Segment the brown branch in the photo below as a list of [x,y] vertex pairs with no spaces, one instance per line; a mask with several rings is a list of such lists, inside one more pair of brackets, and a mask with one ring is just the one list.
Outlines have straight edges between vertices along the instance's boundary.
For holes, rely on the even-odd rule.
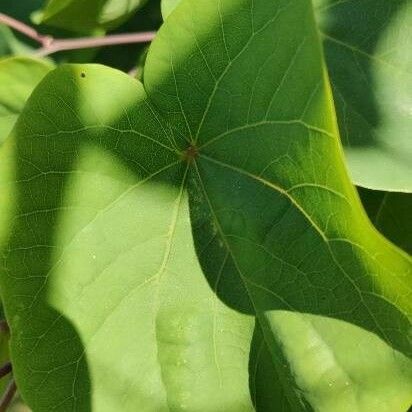
[[34,40],[39,43],[45,48],[52,40],[51,36],[42,35],[36,31],[36,30],[22,22],[0,12],[0,23],[10,27],[19,32]]
[[126,44],[150,42],[155,36],[156,32],[143,32],[139,33],[132,33],[108,35],[104,37],[96,37],[98,38],[87,37],[71,39],[53,39],[50,44],[42,47],[34,53],[38,56],[46,56],[60,51],[90,48]]
[[60,51],[108,46],[124,44],[141,43],[152,41],[156,34],[156,32],[152,32],[130,33],[110,35],[103,37],[88,37],[69,39],[57,39],[47,35],[42,35],[31,27],[13,18],[2,13],[0,13],[0,22],[29,37],[38,42],[41,46],[34,54],[41,57],[49,55]]
[[4,393],[0,401],[0,412],[6,412],[15,394],[17,388],[14,380],[11,380]]

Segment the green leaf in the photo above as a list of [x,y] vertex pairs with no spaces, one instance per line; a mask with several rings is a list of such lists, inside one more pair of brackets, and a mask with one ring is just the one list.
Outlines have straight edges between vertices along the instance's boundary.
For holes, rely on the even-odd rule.
[[31,49],[26,45],[22,42],[18,40],[14,34],[11,29],[6,26],[0,24],[0,57],[8,55],[13,55],[26,53]]
[[[276,369],[271,363],[270,354],[260,332],[252,345],[252,361],[255,361],[250,376],[255,377],[254,382],[256,402],[260,411],[271,412],[298,410],[313,410],[310,405],[317,406],[316,410],[340,412],[359,411],[406,411],[411,402],[412,372],[411,363],[394,354],[393,350],[375,336],[353,325],[333,319],[310,315],[299,315],[284,312],[278,316],[284,321],[277,333],[282,346],[278,353]],[[281,388],[286,381],[288,389],[299,383],[301,408],[293,409],[287,402],[287,398]],[[257,363],[253,352],[258,352]]]
[[[4,325],[3,309],[0,304],[0,320],[2,323],[0,326],[0,366],[2,366],[9,361],[9,341],[10,335],[8,329]],[[0,394],[3,394],[10,380],[10,375],[7,375],[0,378]]]
[[[249,372],[250,376],[250,389],[254,405],[257,411],[274,412],[290,412],[293,410],[289,403],[286,395],[284,385],[288,378],[287,373],[287,360],[276,371],[271,355],[264,338],[261,328],[258,325],[255,329],[251,345],[250,354]],[[289,382],[293,384],[293,380],[289,380]]]
[[53,67],[51,64],[43,60],[20,57],[14,57],[0,60],[0,144],[6,139],[32,91],[40,81]]
[[[169,17],[150,48],[145,66],[144,85],[120,72],[95,65],[64,66],[54,71],[34,90],[0,158],[0,193],[12,193],[0,204],[4,227],[8,227],[8,239],[0,239],[3,247],[2,294],[12,333],[11,350],[17,382],[25,399],[35,411],[66,410],[114,410],[237,411],[263,410],[273,399],[295,411],[307,410],[370,411],[381,401],[402,412],[411,402],[411,344],[410,259],[376,232],[364,213],[355,190],[346,173],[310,1],[227,0],[184,0]],[[263,370],[255,347],[263,338],[266,363]],[[379,377],[385,376],[388,394],[373,393],[381,390]],[[341,332],[345,332],[355,355],[349,353]],[[357,373],[346,391],[345,382],[353,370]]]
[[[410,28],[412,24],[412,4],[403,0],[369,0],[361,2],[354,0],[335,2],[327,0],[314,0],[318,22],[322,35],[324,48],[336,106],[340,132],[353,182],[364,187],[381,190],[408,192],[412,191],[412,153],[409,135],[412,124],[410,108],[412,99],[412,32]],[[162,14],[165,19],[181,0],[162,0]]]
[[367,0],[360,2],[355,0],[341,1],[316,0],[317,12],[323,37],[324,48],[336,105],[340,131],[353,181],[360,186],[381,190],[408,192],[412,191],[412,147],[410,137],[412,122],[411,110],[412,100],[412,3],[404,0]]
[[166,19],[169,14],[173,11],[181,0],[161,0],[161,12],[164,20],[165,19]]
[[[181,409],[213,411],[226,404],[237,411],[253,410],[248,388],[248,352],[254,321],[251,316],[242,315],[226,307],[211,290],[201,271],[192,242],[187,196],[183,183],[186,166],[169,146],[170,132],[148,104],[143,87],[130,77],[113,70],[97,66],[64,67],[54,72],[36,90],[15,130],[16,178],[27,190],[37,192],[30,202],[20,203],[7,248],[3,295],[14,334],[12,346],[13,361],[20,390],[28,403],[36,412],[50,409],[113,411],[121,404],[124,411]],[[44,155],[53,146],[57,149],[50,157]]]
[[36,18],[39,22],[72,31],[87,33],[101,29],[105,30],[114,28],[129,18],[134,12],[145,4],[146,0],[91,0],[87,1],[79,0],[49,0],[45,7],[41,12],[36,14]]
[[384,192],[359,188],[359,192],[361,197],[362,202],[372,222],[381,233],[407,252],[412,254],[412,222],[410,215],[412,208],[412,195],[408,193]]

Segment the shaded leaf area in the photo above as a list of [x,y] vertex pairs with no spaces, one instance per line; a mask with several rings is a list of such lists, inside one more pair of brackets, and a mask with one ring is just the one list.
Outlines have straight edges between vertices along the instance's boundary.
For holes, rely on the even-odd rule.
[[336,105],[340,131],[353,181],[358,185],[372,189],[407,192],[412,190],[412,148],[410,134],[412,123],[411,109],[412,103],[412,3],[406,0],[368,0],[360,2],[355,0],[342,1],[316,0],[317,15],[322,33],[324,48]]
[[112,29],[128,19],[135,11],[146,3],[146,0],[91,0],[86,2],[82,0],[49,0],[43,9],[37,13],[36,18],[39,22],[71,31],[85,33],[89,33],[98,30]]
[[[336,411],[406,409],[411,400],[410,325],[410,260],[375,232],[364,214],[355,191],[346,174],[333,117],[333,105],[324,73],[311,3],[299,1],[236,0],[226,1],[183,1],[169,17],[149,50],[143,85],[118,71],[94,65],[65,66],[50,73],[31,96],[12,134],[0,153],[0,193],[8,194],[0,204],[1,225],[8,233],[7,239],[1,239],[3,260],[1,288],[12,333],[11,347],[17,382],[25,400],[36,411],[62,410],[131,411],[139,410],[264,411],[269,404],[293,410],[329,410],[332,403]],[[384,375],[387,390],[374,393]],[[346,350],[350,343],[356,357]],[[315,364],[320,374],[313,377]]]
[[[0,307],[0,366],[5,365],[9,360],[9,347],[8,347],[10,335],[4,320],[3,309],[4,308]],[[2,395],[10,380],[10,375],[0,377],[0,392]]]
[[47,73],[53,69],[53,65],[43,60],[37,59],[18,57],[0,60],[0,144],[6,139],[16,121],[32,91]]
[[412,222],[411,218],[412,202],[412,195],[407,193],[385,192],[370,190],[359,187],[359,193],[363,204],[372,222],[379,231],[408,253],[412,253]]

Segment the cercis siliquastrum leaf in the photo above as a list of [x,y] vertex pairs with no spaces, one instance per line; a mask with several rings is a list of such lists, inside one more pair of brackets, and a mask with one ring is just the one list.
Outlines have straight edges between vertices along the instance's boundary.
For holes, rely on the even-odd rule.
[[201,411],[302,410],[341,411],[358,410],[403,411],[411,402],[410,258],[377,233],[367,218],[344,166],[331,96],[310,1],[226,0],[183,0],[168,18],[148,51],[143,84],[115,70],[95,65],[62,66],[48,75],[32,95],[1,153],[0,192],[11,194],[0,204],[9,235],[3,240],[2,294],[12,333],[11,348],[16,380],[23,397],[35,411],[117,411]]

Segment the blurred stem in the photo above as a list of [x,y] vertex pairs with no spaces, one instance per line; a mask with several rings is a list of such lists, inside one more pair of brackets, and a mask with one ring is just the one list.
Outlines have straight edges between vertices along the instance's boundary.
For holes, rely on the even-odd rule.
[[50,36],[46,36],[39,34],[36,30],[22,22],[0,12],[0,23],[10,27],[19,32],[34,40],[39,43],[44,47],[48,45],[53,38]]
[[11,380],[4,393],[0,401],[0,412],[5,412],[10,404],[13,398],[17,388],[14,380]]
[[34,52],[35,55],[41,57],[46,56],[61,51],[79,49],[91,48],[103,46],[108,46],[124,44],[143,43],[152,41],[155,36],[156,32],[127,33],[123,34],[108,35],[103,37],[86,37],[70,39],[57,39],[50,36],[40,34],[36,30],[22,22],[15,19],[0,12],[0,23],[4,24],[25,35],[38,42],[42,46]]
[[156,33],[154,32],[142,32],[140,33],[133,33],[109,35],[98,38],[88,37],[72,39],[53,39],[50,44],[39,49],[34,53],[38,56],[46,56],[59,51],[90,48],[103,46],[107,46],[124,44],[141,43],[152,41]]

